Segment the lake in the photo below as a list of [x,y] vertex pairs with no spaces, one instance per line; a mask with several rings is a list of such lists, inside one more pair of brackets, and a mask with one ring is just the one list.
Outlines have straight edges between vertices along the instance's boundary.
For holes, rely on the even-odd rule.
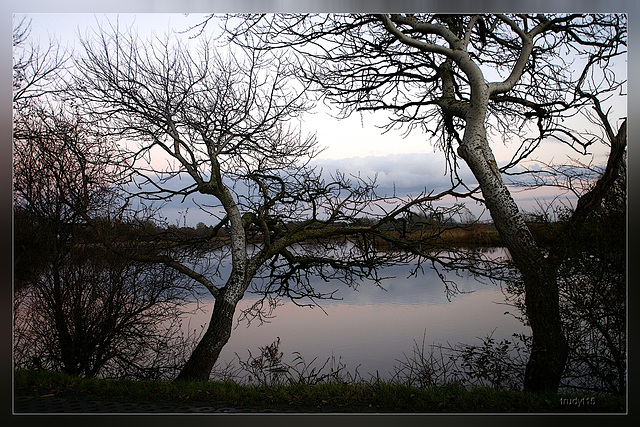
[[[307,362],[319,358],[313,366],[320,368],[326,359],[335,356],[352,374],[356,369],[364,380],[377,373],[381,378],[390,378],[398,359],[405,360],[404,354],[411,356],[415,341],[421,346],[424,337],[427,350],[431,344],[481,344],[481,339],[492,333],[496,341],[511,337],[513,333],[530,333],[529,329],[511,315],[504,315],[507,311],[517,314],[515,308],[504,305],[505,299],[499,285],[476,281],[469,273],[456,276],[453,272],[446,278],[455,280],[461,292],[448,300],[444,285],[434,270],[425,268],[423,273],[409,277],[412,264],[383,268],[381,275],[394,277],[383,282],[384,290],[372,283],[361,283],[356,291],[340,283],[324,283],[319,280],[314,285],[323,290],[339,289],[335,295],[341,301],[321,301],[322,308],[299,307],[286,299],[274,312],[275,317],[262,324],[257,321],[250,323],[237,321],[229,341],[221,353],[217,366],[223,366],[237,359],[236,353],[245,361],[249,355],[248,350],[255,356],[260,354],[259,348],[270,344],[280,337],[280,350],[284,352],[283,362],[290,363],[294,357],[293,352],[299,352]],[[188,316],[189,328],[196,329],[206,327],[214,300],[200,302],[202,310]],[[258,298],[248,293],[238,306],[238,310],[248,308]],[[504,250],[492,249],[497,255]]]

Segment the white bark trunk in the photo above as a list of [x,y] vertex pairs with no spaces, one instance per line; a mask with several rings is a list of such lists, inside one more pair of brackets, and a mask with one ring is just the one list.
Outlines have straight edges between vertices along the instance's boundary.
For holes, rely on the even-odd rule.
[[532,353],[526,369],[525,388],[530,391],[557,391],[564,368],[567,355],[567,344],[562,329],[559,312],[558,293],[555,271],[551,271],[542,252],[536,243],[518,207],[501,177],[496,161],[486,137],[485,118],[489,97],[489,86],[480,81],[481,74],[477,67],[469,66],[468,70],[473,76],[472,104],[467,112],[464,136],[458,152],[472,170],[481,188],[486,205],[490,212],[495,225],[524,281],[526,313],[532,329]]

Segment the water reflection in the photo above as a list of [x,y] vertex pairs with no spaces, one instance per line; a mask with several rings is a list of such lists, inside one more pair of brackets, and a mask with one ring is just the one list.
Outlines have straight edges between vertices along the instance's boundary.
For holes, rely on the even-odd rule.
[[[366,379],[377,371],[382,378],[389,378],[397,359],[404,359],[403,353],[410,354],[415,340],[421,343],[426,332],[426,344],[480,344],[480,340],[493,332],[494,339],[511,338],[513,333],[528,332],[526,327],[505,312],[514,310],[504,304],[504,297],[498,284],[478,282],[468,274],[455,277],[457,285],[462,292],[448,299],[444,285],[434,270],[426,269],[416,276],[409,276],[412,265],[385,268],[382,275],[396,277],[383,282],[384,290],[372,283],[362,283],[354,290],[340,283],[325,283],[319,281],[313,285],[323,291],[339,290],[335,295],[340,301],[321,301],[322,308],[298,307],[286,301],[274,311],[275,317],[265,324],[238,322],[228,343],[222,351],[219,362],[223,365],[234,360],[237,354],[246,359],[249,349],[256,356],[259,347],[267,345],[280,337],[285,361],[291,361],[293,352],[300,352],[308,362],[316,357],[322,361],[331,356],[340,357],[352,373],[359,365],[358,372]],[[203,310],[190,318],[190,328],[198,328],[208,321],[212,304],[211,300]],[[257,299],[249,294],[239,305],[237,309],[247,309]]]
[[[372,281],[365,281],[358,283],[355,290],[337,282],[326,283],[319,281],[313,283],[315,289],[327,292],[333,290],[338,290],[334,295],[339,301],[326,301],[322,305],[348,304],[365,305],[370,304],[426,305],[443,304],[449,302],[447,288],[433,269],[427,269],[417,274],[412,274],[413,265],[399,265],[390,267],[385,267],[380,274],[388,278],[378,286]],[[468,274],[462,274],[450,273],[446,278],[454,280],[460,293],[468,293],[487,288],[487,282],[477,280]]]

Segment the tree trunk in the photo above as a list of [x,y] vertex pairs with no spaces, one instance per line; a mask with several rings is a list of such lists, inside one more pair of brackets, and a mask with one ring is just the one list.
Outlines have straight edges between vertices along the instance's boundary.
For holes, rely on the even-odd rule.
[[557,392],[564,370],[568,353],[568,345],[562,329],[559,306],[557,280],[554,272],[549,269],[545,273],[545,263],[541,265],[531,265],[520,267],[525,285],[525,302],[527,315],[532,331],[532,343],[530,357],[526,367],[524,385],[524,390],[532,392]]
[[212,181],[201,185],[200,192],[204,194],[212,194],[218,198],[224,206],[228,216],[231,230],[231,255],[232,271],[226,284],[215,298],[214,308],[207,330],[178,376],[176,380],[195,381],[207,381],[223,347],[230,339],[234,313],[237,305],[242,298],[250,282],[247,278],[247,261],[246,238],[243,221],[239,209],[228,188],[221,184],[220,166],[215,158],[212,158]]
[[559,309],[559,298],[555,269],[550,266],[534,239],[508,189],[502,179],[494,157],[487,142],[483,123],[479,120],[475,122],[468,120],[463,141],[458,150],[459,155],[466,161],[480,185],[486,203],[495,225],[524,281],[526,312],[532,331],[532,345],[531,354],[526,369],[524,387],[526,391],[537,392],[557,392],[566,362],[568,351],[568,346],[563,332]]
[[207,381],[223,347],[228,341],[230,337],[236,304],[228,301],[222,296],[216,299],[208,328],[187,362],[182,369],[176,380],[195,381]]

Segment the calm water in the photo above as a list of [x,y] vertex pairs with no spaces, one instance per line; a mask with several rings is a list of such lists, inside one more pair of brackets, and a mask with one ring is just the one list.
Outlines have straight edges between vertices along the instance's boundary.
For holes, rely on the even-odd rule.
[[[315,365],[318,369],[327,358],[335,355],[352,373],[357,366],[359,375],[366,379],[377,372],[383,378],[389,378],[398,359],[404,360],[404,354],[411,355],[415,340],[420,345],[426,332],[426,346],[433,344],[481,344],[480,340],[493,332],[494,339],[510,338],[514,332],[528,332],[528,328],[510,315],[504,315],[506,311],[514,312],[514,308],[504,305],[504,297],[498,285],[478,282],[469,275],[455,278],[461,293],[448,300],[444,286],[434,271],[425,268],[424,272],[409,278],[410,266],[398,266],[382,270],[383,275],[395,277],[384,281],[384,290],[371,283],[362,283],[356,291],[339,283],[317,284],[325,290],[340,289],[336,294],[342,301],[322,301],[322,308],[299,307],[286,300],[274,312],[275,317],[263,324],[237,321],[229,342],[223,350],[218,363],[222,366],[236,359],[236,353],[246,361],[249,349],[254,356],[259,355],[259,347],[265,346],[280,338],[280,348],[284,353],[283,361],[291,362],[297,350],[308,362],[317,357]],[[213,301],[207,301],[199,306],[204,310],[188,317],[190,328],[198,329],[208,323]],[[238,309],[248,308],[257,298],[248,293],[239,305]]]

